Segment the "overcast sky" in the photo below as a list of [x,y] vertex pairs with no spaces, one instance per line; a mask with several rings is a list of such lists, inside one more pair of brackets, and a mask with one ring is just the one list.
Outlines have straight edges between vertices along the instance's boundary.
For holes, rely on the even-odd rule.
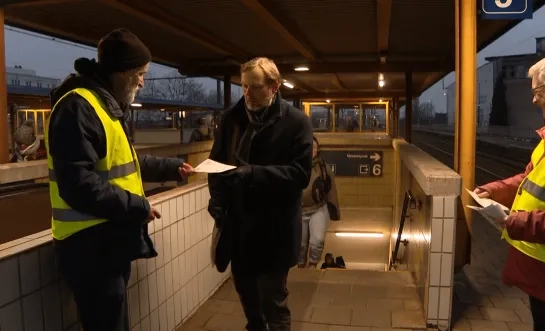
[[[8,26],[5,26],[6,66],[11,67],[19,65],[25,68],[36,70],[39,76],[53,77],[63,79],[69,74],[74,72],[73,67],[74,60],[80,57],[96,58],[96,48],[89,47],[55,39],[48,36],[41,35]],[[154,77],[170,75],[176,73],[175,69],[155,64],[150,65],[150,74]],[[204,79],[199,79],[207,89],[216,89],[216,80],[206,78]]]
[[[55,40],[51,37],[43,36],[6,26],[6,66],[20,65],[27,68],[36,70],[38,75],[58,78],[62,79],[73,71],[73,61],[79,57],[96,57],[96,49],[67,42]],[[545,7],[534,13],[534,19],[524,21],[478,54],[478,66],[482,65],[487,62],[483,58],[491,56],[522,54],[535,52],[535,37],[545,37]],[[445,111],[439,105],[445,104],[441,80],[439,82],[423,93],[420,100],[431,100],[437,112]],[[175,69],[153,64],[150,71],[154,77],[166,75],[175,72]],[[209,89],[216,89],[216,81],[211,79],[199,79]],[[443,79],[445,87],[453,83],[455,74],[451,73]]]

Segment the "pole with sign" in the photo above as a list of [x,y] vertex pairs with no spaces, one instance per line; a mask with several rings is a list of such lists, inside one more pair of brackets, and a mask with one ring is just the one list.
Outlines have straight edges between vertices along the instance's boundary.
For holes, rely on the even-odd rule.
[[480,17],[483,19],[503,19],[501,20],[510,19],[516,20],[531,19],[533,16],[533,7],[532,0],[479,0]]

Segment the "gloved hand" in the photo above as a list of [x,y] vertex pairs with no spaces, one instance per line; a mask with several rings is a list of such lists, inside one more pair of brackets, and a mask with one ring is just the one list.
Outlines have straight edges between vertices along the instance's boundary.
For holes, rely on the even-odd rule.
[[221,175],[224,180],[226,185],[233,187],[242,186],[248,185],[252,179],[252,169],[250,165],[244,165],[236,168]]
[[222,215],[223,217],[224,211],[223,213],[223,208],[209,204],[208,209],[209,214],[213,217],[211,218],[217,219],[221,218]]
[[238,155],[234,155],[239,165],[236,169],[220,174],[225,181],[226,185],[233,187],[240,186],[244,186],[249,184],[252,180],[252,176],[253,174],[251,165],[250,165],[239,157]]

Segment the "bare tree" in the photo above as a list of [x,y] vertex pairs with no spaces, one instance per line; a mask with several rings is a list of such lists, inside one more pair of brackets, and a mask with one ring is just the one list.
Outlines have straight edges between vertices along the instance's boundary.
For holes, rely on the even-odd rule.
[[[197,103],[218,104],[217,90],[213,89],[207,91],[203,84],[194,79],[182,76],[176,71],[172,71],[161,77],[154,77],[149,75],[146,79],[144,88],[140,91],[139,96],[146,98],[163,99],[169,100],[184,101]],[[232,103],[236,103],[242,95],[238,89],[231,92]],[[223,103],[223,91],[220,91],[220,103]]]
[[145,78],[144,88],[139,91],[139,96],[145,98],[154,98],[156,93],[157,93],[157,82],[155,77],[150,73],[148,73]]
[[[209,90],[207,94],[205,99],[207,104],[218,104],[218,99],[217,92],[214,88],[214,90]],[[236,90],[235,91],[231,91],[231,102],[232,104],[236,103],[240,99],[242,95],[241,95],[240,91]],[[220,104],[222,104],[224,99],[223,95],[223,90],[220,90]]]
[[153,97],[162,99],[182,101],[201,102],[205,101],[206,94],[203,85],[193,79],[181,76],[177,71],[173,71],[160,78],[148,79],[153,81],[155,86],[151,88],[154,89]]

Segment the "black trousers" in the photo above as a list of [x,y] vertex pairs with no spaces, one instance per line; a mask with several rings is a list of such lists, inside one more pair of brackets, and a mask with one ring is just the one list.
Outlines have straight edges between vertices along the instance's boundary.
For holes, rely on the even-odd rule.
[[534,327],[534,331],[545,331],[545,302],[538,299],[534,297],[530,296],[529,299],[530,303],[530,307],[533,319]]
[[238,272],[233,269],[233,280],[248,322],[245,330],[252,331],[291,331],[291,316],[288,304],[288,298],[287,281],[288,271],[282,272],[256,274],[249,272]]
[[130,262],[104,263],[106,261],[99,261],[91,259],[78,259],[66,252],[62,252],[56,256],[62,278],[74,293],[74,297],[83,331],[130,331],[130,327],[126,289],[130,277],[131,269]]

